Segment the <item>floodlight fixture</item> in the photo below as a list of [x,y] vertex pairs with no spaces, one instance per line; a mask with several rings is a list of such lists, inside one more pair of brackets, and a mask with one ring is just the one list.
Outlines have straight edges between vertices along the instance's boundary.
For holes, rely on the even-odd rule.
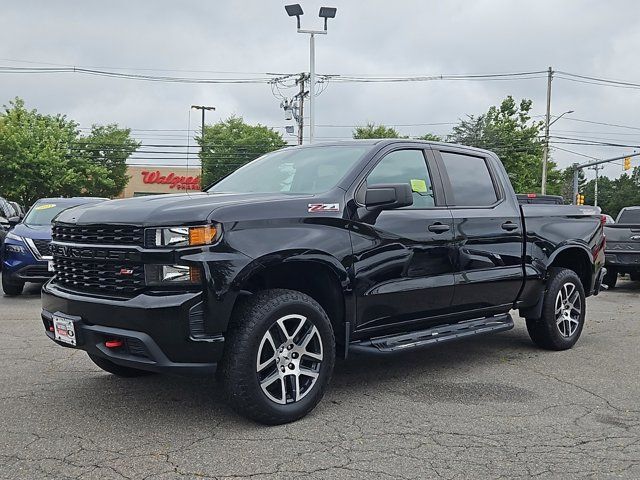
[[319,17],[324,18],[324,29],[326,32],[327,28],[327,19],[330,18],[335,18],[337,10],[337,8],[331,7],[321,7],[319,11]]
[[285,9],[288,15],[291,17],[295,16],[297,19],[297,28],[300,29],[300,16],[303,15],[303,10],[300,4],[290,4],[292,5],[287,5],[286,4]]

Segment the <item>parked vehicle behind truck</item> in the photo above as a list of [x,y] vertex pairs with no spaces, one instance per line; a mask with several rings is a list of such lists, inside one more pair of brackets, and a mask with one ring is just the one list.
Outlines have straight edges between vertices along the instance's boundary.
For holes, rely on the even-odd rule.
[[492,152],[454,145],[406,140],[366,140],[288,148],[265,155],[224,178],[203,193],[142,197],[79,207],[61,213],[54,224],[52,249],[55,277],[42,288],[42,318],[46,334],[59,345],[86,350],[91,360],[106,372],[129,377],[158,372],[210,375],[216,371],[232,407],[242,414],[262,423],[277,424],[297,420],[315,407],[327,389],[336,357],[360,352],[384,355],[408,351],[479,334],[504,331],[514,327],[509,311],[518,308],[535,345],[556,351],[571,348],[580,336],[585,320],[587,296],[598,293],[604,261],[604,236],[599,210],[589,207],[519,204],[502,164]]
[[619,274],[629,274],[631,279],[635,281],[640,281],[640,206],[632,206],[623,208],[618,215],[615,223],[605,225],[605,233],[607,241],[605,252],[606,254],[606,264],[607,272],[604,279],[604,283],[610,288],[615,288]]
[[43,198],[36,201],[22,220],[16,217],[14,221],[18,222],[7,235],[4,244],[0,246],[0,263],[2,267],[2,288],[5,295],[20,295],[24,288],[25,283],[45,283],[53,274],[53,264],[50,249],[52,219],[64,209],[84,204],[90,204],[104,201],[106,198],[82,197],[73,197],[69,198]]

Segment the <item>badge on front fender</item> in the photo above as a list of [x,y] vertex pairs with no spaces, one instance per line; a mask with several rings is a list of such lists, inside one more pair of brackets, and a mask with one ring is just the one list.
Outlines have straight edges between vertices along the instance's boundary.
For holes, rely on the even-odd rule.
[[317,203],[315,204],[308,204],[308,212],[311,213],[336,212],[339,212],[339,203]]

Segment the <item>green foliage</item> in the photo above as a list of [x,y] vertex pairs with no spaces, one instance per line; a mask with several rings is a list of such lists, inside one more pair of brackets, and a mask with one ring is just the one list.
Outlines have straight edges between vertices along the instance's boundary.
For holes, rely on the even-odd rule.
[[422,140],[436,142],[443,142],[444,140],[442,137],[431,133],[425,133],[425,134],[419,137],[417,137],[417,139]]
[[394,128],[385,126],[381,124],[377,125],[368,122],[366,126],[357,127],[352,133],[353,139],[370,139],[393,138],[408,138],[405,136],[401,136]]
[[[96,195],[109,196],[118,194],[128,182],[123,172],[125,159],[139,146],[129,136],[129,131],[119,129],[114,125],[103,127],[95,127],[87,138],[80,135],[77,123],[61,115],[42,115],[35,110],[27,110],[23,100],[15,98],[0,115],[0,190],[5,197],[29,206],[38,198],[50,196]],[[109,151],[100,143],[109,141]]]
[[205,127],[204,134],[204,148],[202,136],[195,138],[201,148],[200,158],[202,162],[203,176],[203,185],[208,185],[224,177],[246,163],[264,154],[281,148],[286,145],[280,133],[260,124],[254,126],[244,123],[242,117],[233,116],[225,120]]
[[[448,141],[490,150],[496,153],[502,161],[508,173],[516,193],[540,192],[543,144],[539,138],[543,123],[531,121],[530,112],[532,105],[531,100],[523,99],[519,104],[509,95],[500,105],[490,107],[487,113],[477,116],[471,115],[454,127]],[[562,187],[562,176],[554,162],[549,161],[547,188],[548,194],[560,194]]]
[[[636,205],[640,205],[640,167],[635,167],[631,174],[625,173],[616,179],[611,179],[601,176],[598,183],[598,204],[601,208],[602,212],[610,215],[615,218],[623,207]],[[585,196],[585,203],[591,205],[595,203],[595,180],[590,180],[581,191]]]
[[[556,192],[555,188],[550,194],[554,194],[561,195],[565,199],[565,203],[573,203],[573,174],[574,170],[572,167],[568,167],[560,172],[560,182],[559,188]],[[587,182],[585,174],[583,170],[579,170],[578,175],[578,188],[579,192],[582,192]]]

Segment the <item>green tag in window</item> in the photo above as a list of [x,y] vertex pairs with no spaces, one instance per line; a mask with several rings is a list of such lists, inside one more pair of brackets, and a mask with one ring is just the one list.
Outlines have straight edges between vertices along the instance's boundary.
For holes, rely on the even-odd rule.
[[420,193],[428,193],[428,188],[425,180],[419,179],[411,179],[410,181],[411,187],[413,192]]

